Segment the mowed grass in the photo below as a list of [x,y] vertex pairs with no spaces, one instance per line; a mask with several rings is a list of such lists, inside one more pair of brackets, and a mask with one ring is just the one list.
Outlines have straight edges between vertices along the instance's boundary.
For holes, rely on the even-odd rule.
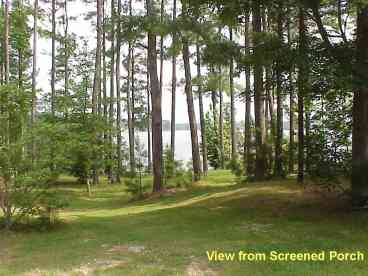
[[367,261],[359,262],[270,262],[209,262],[205,252],[215,250],[226,252],[236,252],[241,251],[269,253],[274,250],[282,252],[316,252],[334,250],[345,252],[362,251],[368,259],[368,215],[364,213],[350,213],[347,202],[323,197],[314,193],[307,192],[292,180],[237,185],[233,176],[227,171],[213,172],[190,190],[132,203],[123,185],[110,186],[105,184],[94,189],[93,198],[88,197],[85,187],[74,185],[72,181],[59,185],[59,190],[69,198],[70,206],[61,212],[60,216],[63,223],[52,231],[0,232],[0,275],[197,275],[367,275]]

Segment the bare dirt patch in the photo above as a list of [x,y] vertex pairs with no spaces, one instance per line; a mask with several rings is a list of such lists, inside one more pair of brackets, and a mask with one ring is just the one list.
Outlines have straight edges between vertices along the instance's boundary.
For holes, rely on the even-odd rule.
[[206,263],[205,262],[197,261],[193,261],[187,266],[186,271],[186,275],[189,276],[216,276],[217,274],[214,270],[210,269]]

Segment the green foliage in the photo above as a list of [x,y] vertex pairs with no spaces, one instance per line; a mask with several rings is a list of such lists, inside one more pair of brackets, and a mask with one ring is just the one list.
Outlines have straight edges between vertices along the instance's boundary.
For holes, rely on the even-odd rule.
[[152,184],[151,186],[150,182],[144,181],[139,177],[136,177],[132,178],[126,178],[124,182],[126,186],[126,191],[132,195],[133,197],[133,199],[141,199],[147,196],[147,194],[150,190],[152,188]]

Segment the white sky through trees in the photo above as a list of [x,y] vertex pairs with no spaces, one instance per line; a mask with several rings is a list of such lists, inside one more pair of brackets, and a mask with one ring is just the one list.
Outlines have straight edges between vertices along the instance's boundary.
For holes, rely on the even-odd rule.
[[[88,20],[84,17],[87,13],[95,11],[95,2],[91,3],[84,3],[79,0],[68,2],[68,16],[76,20],[69,20],[69,32],[74,33],[79,37],[83,37],[88,40],[88,44],[89,50],[94,49],[96,44],[95,37],[95,27],[96,17],[94,16]],[[38,72],[37,81],[38,89],[42,89],[42,93],[47,93],[51,91],[50,82],[51,58],[51,39],[39,38],[38,61]],[[184,73],[181,53],[177,60],[177,77],[178,81],[176,110],[177,114],[177,123],[189,123],[187,113],[186,97],[184,93]],[[162,100],[163,120],[171,120],[171,80],[172,76],[171,67],[171,58],[164,62],[164,75],[163,96]],[[238,99],[236,103],[236,117],[238,122],[244,121],[244,104],[242,100]],[[46,3],[41,2],[40,7],[51,19],[51,3]],[[143,2],[139,2],[134,4],[133,14],[143,13]],[[196,72],[195,57],[191,61],[192,78],[196,78]],[[127,54],[128,45],[123,40],[122,51],[122,61]],[[209,110],[210,100],[209,95],[206,95],[204,100],[205,112]],[[51,31],[51,24],[47,20],[43,20],[41,27]],[[197,97],[195,97],[195,108],[197,121],[199,122],[199,110]],[[244,88],[244,77],[242,73],[242,77],[234,81]],[[121,67],[122,82],[124,83],[127,73],[123,66]],[[57,32],[63,33],[62,25],[57,22]],[[171,12],[172,8],[171,3],[165,7],[166,12]],[[165,41],[165,46],[170,46],[171,39],[169,36]],[[57,13],[57,17],[63,15],[63,8],[60,8]],[[110,3],[105,9],[109,17],[110,14]],[[195,56],[195,46],[191,47],[191,54]],[[157,48],[159,51],[159,36],[157,39]],[[229,98],[225,96],[225,102],[229,102]],[[205,74],[205,69],[203,66],[202,70]],[[197,89],[193,86],[193,92]],[[121,117],[125,118],[124,112]],[[108,48],[110,43],[106,43]],[[160,66],[160,61],[157,65]]]

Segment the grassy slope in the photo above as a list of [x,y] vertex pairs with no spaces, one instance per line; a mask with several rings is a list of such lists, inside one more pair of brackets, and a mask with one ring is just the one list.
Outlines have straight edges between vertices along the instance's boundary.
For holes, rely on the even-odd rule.
[[[64,272],[68,275],[80,275],[84,272],[91,272],[95,275],[187,275],[189,271],[200,272],[196,275],[367,275],[366,266],[368,262],[356,263],[342,263],[330,262],[314,263],[272,262],[260,263],[208,263],[205,251],[216,249],[223,251],[255,251],[268,252],[272,250],[289,251],[314,251],[336,249],[347,251],[362,250],[368,259],[368,216],[364,214],[350,214],[339,206],[305,193],[295,185],[294,181],[276,182],[238,186],[233,183],[233,177],[227,172],[215,172],[193,190],[142,202],[129,203],[129,199],[121,186],[99,188],[92,199],[87,198],[84,188],[71,186],[60,189],[70,197],[71,205],[61,215],[65,224],[53,232],[35,232],[6,234],[0,231],[0,275],[58,275]],[[127,246],[144,246],[145,250],[139,254],[121,248],[113,252],[108,251],[118,245]]]

